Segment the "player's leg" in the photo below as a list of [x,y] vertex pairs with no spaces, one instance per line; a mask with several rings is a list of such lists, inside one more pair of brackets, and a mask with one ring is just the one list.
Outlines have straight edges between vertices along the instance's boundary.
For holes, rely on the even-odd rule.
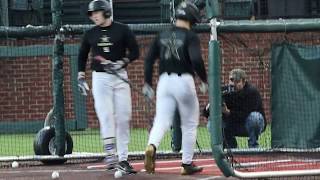
[[155,118],[154,121],[153,126],[150,133],[149,138],[148,144],[154,144],[156,148],[159,146],[162,139],[167,130],[170,128],[174,114],[175,108],[175,100],[170,97],[163,97],[159,100],[157,95],[156,112]]
[[175,92],[175,98],[177,99],[179,112],[181,117],[182,141],[182,169],[181,173],[184,175],[194,174],[194,173],[202,171],[203,168],[198,167],[193,164],[192,161],[194,153],[194,149],[196,142],[197,131],[197,127],[199,122],[199,104],[194,83],[193,77],[190,75],[182,75],[180,78],[179,76],[176,83],[180,90]]
[[[136,173],[136,172],[131,165],[127,162],[128,156],[128,146],[130,138],[130,125],[129,123],[131,119],[132,110],[131,97],[131,92],[129,84],[121,80],[117,79],[118,83],[116,82],[117,85],[114,88],[114,107],[116,126],[116,134],[117,150],[119,158],[119,161],[118,168],[122,171],[129,174]],[[127,75],[126,71],[123,71],[118,74],[123,78],[127,79]]]
[[94,105],[97,116],[99,120],[100,128],[100,133],[103,140],[104,148],[105,152],[107,153],[106,162],[109,167],[107,168],[113,168],[114,164],[117,162],[116,155],[115,132],[115,120],[113,114],[114,113],[113,108],[113,104],[112,100],[113,94],[112,88],[110,86],[111,82],[109,81],[111,80],[108,74],[104,73],[97,72],[93,72],[92,77],[92,90],[94,101]]
[[257,112],[251,112],[247,118],[246,120],[245,127],[249,136],[248,143],[249,148],[255,148],[259,147],[258,140],[259,136],[263,130],[264,126],[264,119],[261,113]]
[[174,87],[172,87],[168,86],[169,80],[167,76],[168,75],[161,75],[158,83],[157,90],[156,113],[152,129],[149,136],[148,145],[146,149],[145,156],[145,168],[148,174],[149,173],[154,173],[155,167],[155,156],[156,148],[159,146],[162,139],[166,132],[170,127],[172,123],[173,118],[176,107],[176,103],[168,91],[169,89]]
[[176,109],[173,121],[171,128],[171,147],[174,153],[175,152],[180,152],[182,144],[182,137],[181,124],[180,120],[181,118],[178,109]]

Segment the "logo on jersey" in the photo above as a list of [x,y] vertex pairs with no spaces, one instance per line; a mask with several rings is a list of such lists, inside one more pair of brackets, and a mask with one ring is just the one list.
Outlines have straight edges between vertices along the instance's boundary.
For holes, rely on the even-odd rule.
[[105,35],[104,34],[101,38],[100,36],[100,42],[96,45],[100,47],[104,50],[102,51],[107,53],[110,52],[110,46],[111,46],[114,44],[110,42],[110,37],[109,37]]
[[172,33],[172,34],[171,38],[165,38],[160,40],[160,43],[166,47],[164,56],[165,60],[169,60],[173,57],[178,60],[180,60],[180,55],[179,57],[178,49],[183,46],[183,41],[179,39],[177,39],[175,33]]

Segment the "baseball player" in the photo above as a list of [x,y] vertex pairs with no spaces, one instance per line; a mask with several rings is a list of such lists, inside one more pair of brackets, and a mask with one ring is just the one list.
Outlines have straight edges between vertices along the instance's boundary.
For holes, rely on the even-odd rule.
[[[153,93],[152,86],[152,79],[153,65],[158,57],[159,59],[159,73],[160,75],[157,87],[156,100],[156,113],[153,126],[149,138],[148,145],[145,152],[145,168],[148,173],[154,173],[155,169],[155,158],[156,150],[165,133],[171,126],[176,108],[178,109],[181,118],[182,140],[182,175],[188,175],[202,171],[202,168],[195,165],[192,161],[194,153],[194,147],[196,140],[197,129],[199,118],[199,105],[194,80],[195,73],[199,76],[202,81],[202,87],[207,87],[207,76],[203,60],[201,54],[200,41],[196,34],[190,30],[193,25],[200,20],[199,16],[199,11],[195,5],[187,2],[182,2],[176,10],[176,21],[174,26],[168,30],[161,33],[157,36],[150,48],[144,62],[144,68],[145,84],[143,88],[143,93],[151,99]],[[203,88],[204,93],[206,88]]]
[[96,26],[85,32],[79,52],[78,63],[78,80],[80,88],[85,95],[88,87],[85,81],[85,69],[89,51],[92,57],[91,65],[92,71],[92,90],[94,101],[94,105],[100,125],[100,131],[104,146],[107,156],[105,160],[108,166],[108,169],[117,168],[130,173],[137,173],[127,161],[128,155],[129,131],[129,122],[131,118],[132,107],[131,102],[131,92],[129,84],[125,82],[115,75],[106,72],[106,62],[112,62],[112,66],[107,66],[123,78],[128,79],[126,67],[129,63],[138,58],[139,54],[138,46],[134,35],[127,25],[116,22],[111,19],[111,7],[109,2],[104,0],[94,0],[89,3],[87,14]]

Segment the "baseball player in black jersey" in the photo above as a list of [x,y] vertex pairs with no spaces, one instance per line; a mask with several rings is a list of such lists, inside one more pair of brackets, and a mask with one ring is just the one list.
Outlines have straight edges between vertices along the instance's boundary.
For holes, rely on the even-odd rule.
[[132,107],[131,102],[131,92],[129,84],[125,82],[111,72],[115,72],[123,78],[128,79],[126,67],[129,63],[138,58],[139,54],[138,46],[134,35],[127,25],[122,24],[111,20],[111,7],[109,2],[104,0],[94,0],[89,3],[88,12],[88,17],[97,25],[85,32],[79,52],[78,63],[78,78],[79,86],[84,95],[89,88],[85,82],[85,69],[89,53],[93,57],[91,62],[92,76],[92,90],[94,101],[94,105],[100,125],[100,131],[104,146],[104,149],[107,154],[106,161],[108,168],[112,168],[117,167],[129,173],[137,173],[127,161],[128,155],[129,131],[129,122],[131,118]]
[[168,30],[161,33],[157,36],[150,48],[144,62],[145,72],[144,70],[145,82],[143,90],[144,94],[150,98],[153,94],[152,85],[152,79],[153,65],[159,57],[159,71],[160,77],[157,85],[156,102],[156,113],[153,126],[151,130],[145,154],[145,168],[147,173],[154,173],[155,169],[155,158],[156,150],[165,133],[171,126],[176,108],[178,109],[181,118],[182,140],[182,175],[188,175],[202,171],[202,168],[195,165],[192,161],[194,153],[194,148],[196,141],[197,128],[199,120],[199,105],[194,80],[195,73],[201,78],[203,87],[207,87],[207,76],[203,60],[201,54],[200,41],[196,34],[190,30],[193,24],[199,21],[199,11],[193,3],[182,2],[176,10],[176,22],[174,26]]

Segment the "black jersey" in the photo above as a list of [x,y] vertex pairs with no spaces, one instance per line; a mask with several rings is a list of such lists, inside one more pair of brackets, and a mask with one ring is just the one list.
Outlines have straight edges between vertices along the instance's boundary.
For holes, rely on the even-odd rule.
[[[79,52],[78,61],[78,65],[79,71],[85,71],[85,68],[88,57],[88,54],[91,48],[91,56],[93,57],[99,55],[103,57],[108,60],[115,61],[119,60],[125,57],[132,61],[138,58],[139,54],[139,49],[134,35],[127,25],[116,22],[112,22],[111,26],[105,27],[96,26],[85,32],[81,45]],[[103,71],[103,66],[97,61],[93,59],[91,63],[91,68],[96,71],[101,72]]]
[[174,26],[167,31],[160,33],[153,42],[147,55],[145,59],[145,80],[148,84],[152,85],[152,81],[153,65],[158,57],[159,59],[159,74],[165,73],[174,73],[179,74],[188,73],[194,75],[195,71],[203,82],[207,82],[207,76],[203,60],[201,54],[200,41],[198,37],[194,32],[187,29]]

